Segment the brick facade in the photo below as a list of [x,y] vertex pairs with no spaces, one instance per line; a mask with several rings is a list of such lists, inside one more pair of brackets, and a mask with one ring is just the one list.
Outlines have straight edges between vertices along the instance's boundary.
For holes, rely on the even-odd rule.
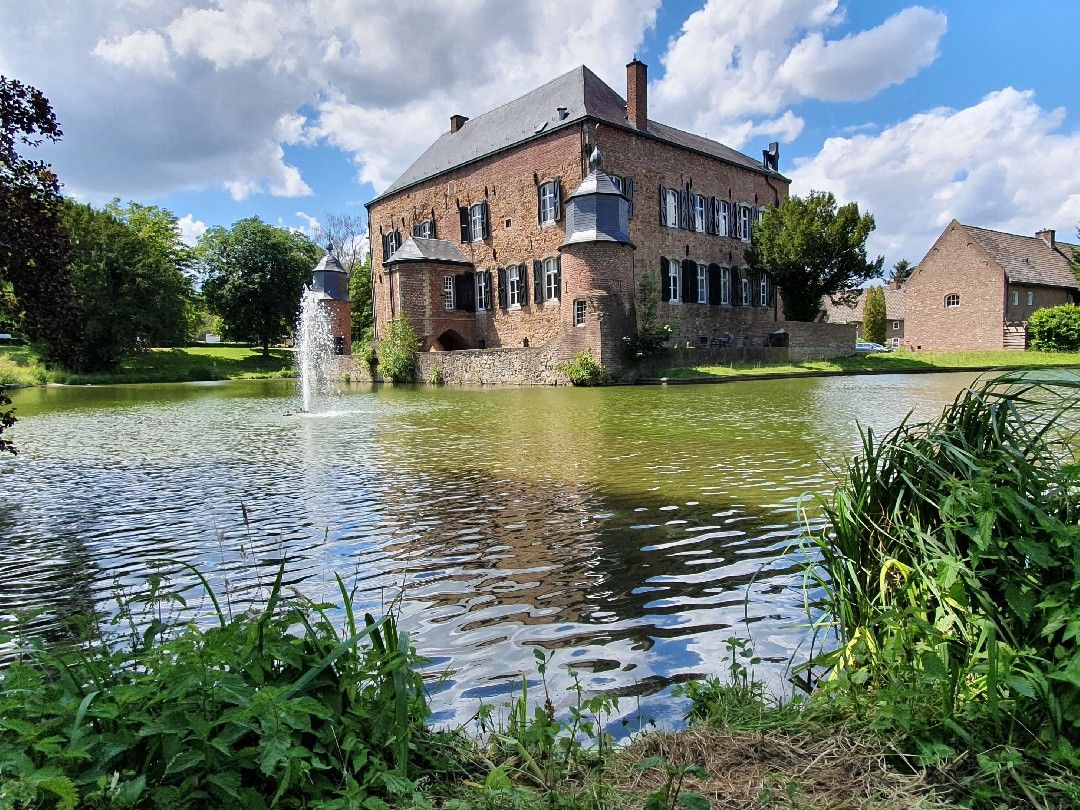
[[[758,208],[779,204],[787,195],[788,181],[774,173],[760,171],[660,139],[630,126],[585,119],[435,175],[371,202],[368,207],[373,250],[373,280],[377,339],[390,319],[403,315],[411,319],[425,350],[555,347],[555,355],[567,358],[589,349],[605,367],[618,368],[624,360],[625,340],[637,328],[637,290],[643,276],[650,273],[661,290],[661,257],[743,269],[748,241],[660,225],[661,187],[680,189]],[[603,153],[603,172],[633,182],[630,246],[605,241],[564,246],[567,200],[588,173],[587,156],[594,146]],[[756,280],[751,290],[753,305],[680,303],[660,303],[659,320],[672,326],[675,344],[693,344],[722,337],[738,345],[764,345],[769,334],[783,325],[782,309],[773,294],[762,307]],[[399,245],[409,238],[415,224],[434,220],[436,238],[454,242],[473,268],[420,262],[386,264],[380,245],[382,235],[397,232]],[[444,276],[471,272],[492,273],[491,310],[475,312],[447,311],[443,303]],[[555,257],[561,262],[561,287],[558,300],[535,302],[533,262]],[[527,291],[519,306],[500,307],[499,268],[524,264]],[[485,239],[462,242],[459,208],[486,202],[489,228]],[[562,217],[542,227],[538,222],[538,193],[542,183],[560,181]],[[574,301],[586,301],[585,324],[574,324]],[[631,101],[645,106],[644,92]],[[740,291],[732,283],[732,302]]]

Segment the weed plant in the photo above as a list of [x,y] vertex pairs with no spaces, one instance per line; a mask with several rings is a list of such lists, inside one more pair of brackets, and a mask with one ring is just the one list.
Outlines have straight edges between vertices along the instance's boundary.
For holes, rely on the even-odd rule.
[[862,451],[826,512],[832,528],[814,542],[821,561],[811,583],[823,591],[818,627],[839,642],[799,670],[800,684],[845,716],[897,737],[918,766],[938,768],[965,800],[977,806],[1075,806],[1080,800],[1080,593],[1080,469],[1076,462],[1076,430],[1080,413],[1080,374],[1008,374],[967,389],[933,423],[903,425],[878,440],[870,429],[862,433]]
[[332,606],[282,594],[283,563],[263,610],[229,618],[205,579],[197,573],[214,606],[217,622],[207,629],[169,618],[168,606],[184,604],[184,594],[154,576],[144,594],[123,604],[117,619],[129,625],[123,639],[95,637],[76,647],[48,650],[38,643],[21,648],[18,659],[0,672],[0,807],[135,807],[170,808],[361,807],[374,810],[412,801],[419,783],[453,771],[453,740],[426,727],[428,708],[414,650],[391,613],[382,619],[353,616],[351,596],[339,578],[345,621],[341,629],[328,613]]

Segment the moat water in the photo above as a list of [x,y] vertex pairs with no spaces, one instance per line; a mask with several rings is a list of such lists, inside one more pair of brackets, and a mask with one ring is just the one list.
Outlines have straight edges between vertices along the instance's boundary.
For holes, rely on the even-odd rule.
[[572,668],[590,690],[616,692],[662,723],[678,719],[679,703],[657,698],[681,680],[725,671],[725,639],[749,636],[765,662],[762,673],[780,689],[789,660],[805,657],[807,634],[799,541],[806,531],[821,531],[816,499],[829,496],[846,460],[858,447],[857,423],[884,432],[913,410],[917,419],[935,417],[976,375],[951,374],[786,380],[703,386],[574,389],[349,388],[302,416],[293,381],[25,389],[16,392],[18,458],[0,460],[0,622],[19,614],[54,642],[67,636],[74,617],[112,614],[117,589],[137,585],[163,557],[195,564],[239,607],[262,596],[281,558],[288,557],[288,584],[314,598],[336,598],[335,571],[355,588],[357,608],[375,612],[399,597],[403,626],[430,661],[437,721],[464,720],[484,701],[497,703],[535,673],[534,648],[556,652],[548,677],[553,699],[560,703]]

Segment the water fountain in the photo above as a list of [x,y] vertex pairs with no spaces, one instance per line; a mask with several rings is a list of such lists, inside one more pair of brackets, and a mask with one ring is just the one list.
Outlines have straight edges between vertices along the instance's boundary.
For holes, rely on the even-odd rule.
[[326,390],[331,375],[334,353],[334,345],[329,314],[322,304],[322,293],[306,286],[301,301],[301,309],[296,328],[296,346],[300,375],[299,380],[302,402],[301,413],[311,413],[313,394]]

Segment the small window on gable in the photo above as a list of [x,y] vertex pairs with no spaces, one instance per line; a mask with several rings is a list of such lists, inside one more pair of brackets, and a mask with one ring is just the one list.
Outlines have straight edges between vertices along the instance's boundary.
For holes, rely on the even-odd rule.
[[447,311],[455,309],[455,295],[454,276],[450,275],[446,275],[443,279],[443,286],[444,308]]
[[960,305],[960,298],[959,294],[952,293],[945,296],[945,308],[958,308]]
[[893,320],[892,323],[892,329],[895,331],[899,331],[900,327],[900,321],[898,320]]
[[573,323],[575,327],[579,327],[584,326],[586,321],[587,303],[585,299],[577,299],[574,301],[573,318]]

